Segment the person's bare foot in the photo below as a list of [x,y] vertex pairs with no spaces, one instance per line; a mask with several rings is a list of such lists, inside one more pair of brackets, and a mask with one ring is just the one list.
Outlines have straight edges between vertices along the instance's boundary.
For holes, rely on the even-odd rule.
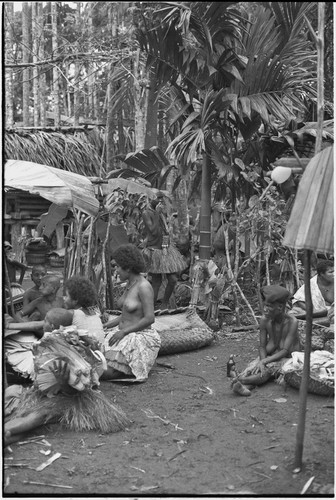
[[239,395],[244,396],[246,397],[251,395],[251,391],[238,380],[234,381],[236,382],[233,382],[231,387],[232,387],[233,392]]

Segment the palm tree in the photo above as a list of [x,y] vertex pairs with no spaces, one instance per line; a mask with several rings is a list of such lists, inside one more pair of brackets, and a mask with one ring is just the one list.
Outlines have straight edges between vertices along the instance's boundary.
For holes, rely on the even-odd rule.
[[297,2],[272,2],[267,5],[245,4],[239,12],[236,3],[195,2],[181,3],[164,2],[164,7],[157,10],[153,23],[144,26],[137,34],[140,45],[148,54],[148,64],[152,65],[153,58],[157,61],[157,79],[162,84],[169,82],[182,90],[187,98],[189,106],[181,110],[182,131],[170,144],[169,149],[181,163],[191,166],[200,155],[203,159],[203,182],[201,208],[200,257],[207,260],[210,256],[210,194],[209,170],[211,162],[224,172],[234,173],[234,161],[237,154],[238,140],[241,135],[246,141],[257,131],[261,124],[269,126],[276,120],[283,122],[296,118],[297,112],[303,110],[306,101],[315,97],[316,51],[303,29],[306,16],[316,4]]

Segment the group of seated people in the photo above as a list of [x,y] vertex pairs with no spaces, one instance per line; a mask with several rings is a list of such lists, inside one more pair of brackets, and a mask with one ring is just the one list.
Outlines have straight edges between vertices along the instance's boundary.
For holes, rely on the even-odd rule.
[[16,330],[34,332],[37,338],[41,338],[45,331],[51,331],[71,325],[86,331],[99,342],[100,349],[107,361],[107,368],[100,378],[107,380],[126,377],[141,381],[146,380],[158,354],[161,343],[160,336],[152,326],[155,321],[153,291],[149,281],[144,277],[145,265],[141,251],[134,245],[128,244],[118,247],[113,256],[121,280],[126,282],[125,290],[118,303],[121,314],[103,323],[98,305],[98,297],[94,284],[86,278],[79,276],[74,276],[65,281],[63,288],[64,297],[59,294],[61,282],[57,276],[47,274],[44,266],[34,266],[31,276],[34,286],[25,293],[23,307],[19,317],[7,317],[6,326],[7,330]]
[[[113,256],[120,280],[127,283],[117,305],[122,313],[102,323],[96,289],[91,281],[80,276],[73,276],[64,283],[64,296],[59,295],[61,284],[60,279],[53,275],[48,275],[44,266],[34,266],[31,276],[34,286],[25,293],[21,318],[10,318],[5,325],[9,330],[34,331],[39,339],[45,331],[51,331],[71,325],[88,331],[99,343],[108,367],[101,376],[104,381],[128,377],[140,381],[146,380],[159,352],[161,342],[160,336],[153,326],[155,319],[153,293],[152,286],[145,277],[145,264],[141,251],[131,243],[118,247]],[[298,318],[305,316],[304,285],[294,295],[292,311],[287,309],[290,294],[286,288],[278,285],[270,285],[262,288],[264,304],[264,312],[260,322],[260,332],[259,355],[242,373],[234,375],[232,382],[233,391],[244,396],[250,395],[250,387],[262,384],[274,376],[293,351],[300,350],[298,331]],[[323,260],[317,264],[317,273],[311,281],[313,313],[328,318],[329,323],[333,323],[334,281],[334,266],[332,261]]]

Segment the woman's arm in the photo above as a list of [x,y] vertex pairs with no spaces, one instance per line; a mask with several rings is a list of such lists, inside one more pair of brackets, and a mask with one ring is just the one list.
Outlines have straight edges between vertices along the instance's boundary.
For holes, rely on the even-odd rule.
[[6,323],[5,328],[9,330],[33,331],[34,331],[43,329],[44,321],[42,320],[40,321],[32,321],[15,323],[15,322]]
[[117,326],[119,324],[121,316],[119,316],[115,318],[110,320],[103,324],[103,327],[106,328],[111,328]]

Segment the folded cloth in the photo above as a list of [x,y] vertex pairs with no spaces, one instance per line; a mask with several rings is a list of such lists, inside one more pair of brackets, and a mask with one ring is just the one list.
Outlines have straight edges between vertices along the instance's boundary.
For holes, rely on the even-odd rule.
[[114,334],[118,332],[118,326],[108,330],[104,344],[105,350],[104,354],[107,362],[108,367],[112,368],[128,375],[134,376],[137,382],[141,382],[147,379],[150,371],[156,360],[161,344],[161,338],[157,331],[153,328],[148,328],[138,332],[133,332],[128,334],[122,339],[112,346],[109,346],[109,341]]

